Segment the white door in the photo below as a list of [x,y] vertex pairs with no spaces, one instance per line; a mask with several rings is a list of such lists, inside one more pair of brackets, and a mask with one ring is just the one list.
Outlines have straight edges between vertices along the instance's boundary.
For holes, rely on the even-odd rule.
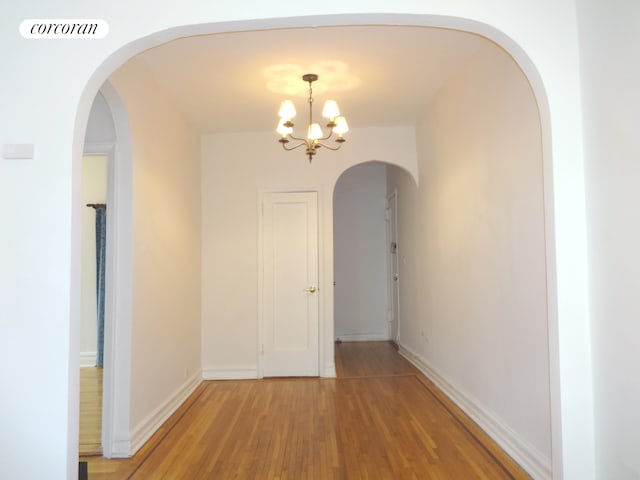
[[317,192],[293,192],[289,193],[268,193],[263,196],[262,252],[263,264],[263,357],[262,362],[264,376],[319,376],[319,347],[318,234],[318,217]]
[[399,342],[399,268],[398,253],[397,222],[396,218],[397,212],[397,197],[395,193],[388,198],[387,218],[388,222],[388,234],[389,244],[388,248],[389,262],[389,269],[391,277],[390,282],[390,299],[389,338],[396,343]]

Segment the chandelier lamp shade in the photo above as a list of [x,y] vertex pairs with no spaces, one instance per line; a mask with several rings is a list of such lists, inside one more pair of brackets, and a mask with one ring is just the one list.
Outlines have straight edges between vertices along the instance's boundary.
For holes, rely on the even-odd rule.
[[[278,124],[277,131],[280,136],[279,141],[285,150],[289,151],[304,146],[310,163],[319,147],[323,147],[332,150],[338,150],[345,141],[344,135],[348,130],[348,125],[345,117],[341,116],[337,103],[333,100],[327,100],[324,105],[322,116],[328,120],[327,127],[329,132],[325,134],[319,124],[313,122],[313,95],[312,86],[313,82],[318,80],[318,75],[310,73],[302,76],[302,80],[309,83],[308,103],[309,107],[309,120],[306,137],[300,137],[293,134],[294,124],[292,120],[296,115],[295,107],[290,100],[283,101],[280,107],[279,114],[280,119]],[[337,145],[333,146],[323,143],[333,138]],[[293,143],[290,147],[289,143]]]

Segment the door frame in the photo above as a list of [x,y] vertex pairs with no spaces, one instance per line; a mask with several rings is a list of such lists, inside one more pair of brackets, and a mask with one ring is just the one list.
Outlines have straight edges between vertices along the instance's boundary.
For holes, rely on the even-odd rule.
[[107,229],[104,352],[102,418],[102,457],[107,458],[127,458],[131,456],[131,435],[129,422],[130,404],[131,340],[132,308],[133,222],[133,163],[131,131],[126,110],[114,87],[107,80],[99,90],[109,108],[115,132],[115,141],[98,143],[85,142],[83,151],[85,155],[98,154],[108,156],[107,167]]
[[257,359],[256,368],[257,378],[264,378],[264,357],[265,323],[263,308],[264,302],[264,266],[263,239],[264,218],[263,213],[264,199],[267,194],[282,193],[302,193],[315,192],[317,196],[318,260],[318,295],[320,295],[318,302],[318,371],[320,377],[336,375],[327,375],[325,367],[326,351],[325,353],[326,325],[326,311],[325,304],[329,291],[326,285],[324,270],[324,263],[326,256],[324,237],[324,197],[322,187],[311,187],[264,189],[258,190],[257,213],[258,220],[257,251],[258,276],[257,295],[257,310],[256,314],[257,322]]
[[102,457],[111,458],[112,451],[111,447],[112,431],[111,426],[113,411],[111,399],[113,368],[115,354],[113,334],[115,278],[114,278],[115,232],[116,221],[115,216],[109,213],[114,205],[114,174],[116,151],[116,142],[95,143],[91,142],[84,145],[83,156],[104,156],[107,160],[107,207],[106,244],[105,277],[104,335],[103,350],[103,373],[101,433],[101,439]]
[[[398,345],[400,340],[401,325],[400,318],[400,263],[398,254],[397,245],[395,256],[391,253],[391,243],[393,236],[398,244],[397,218],[398,206],[398,199],[397,188],[392,193],[388,195],[386,200],[387,204],[386,206],[389,217],[387,220],[387,246],[388,274],[387,279],[389,287],[388,291],[389,297],[389,316],[388,320],[389,330],[389,337],[391,341]],[[395,307],[395,311],[397,327],[395,338],[393,338],[393,334],[392,323],[394,311],[394,303],[393,298],[395,289],[397,289],[397,301]],[[395,269],[398,274],[398,280],[394,281],[392,277],[394,268],[393,261],[395,261]],[[393,198],[393,208],[391,208],[390,203]]]

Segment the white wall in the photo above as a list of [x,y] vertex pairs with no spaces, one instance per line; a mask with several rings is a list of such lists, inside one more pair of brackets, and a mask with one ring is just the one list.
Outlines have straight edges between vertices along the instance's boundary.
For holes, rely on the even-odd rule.
[[112,113],[103,95],[98,91],[92,104],[84,141],[86,150],[104,149],[106,146],[111,145],[116,142],[116,133]]
[[[549,292],[553,327],[550,332],[554,391],[554,466],[558,475],[584,479],[593,478],[592,456],[591,372],[587,315],[582,140],[575,0],[546,0],[522,2],[475,0],[447,1],[397,0],[363,4],[336,0],[315,4],[287,1],[276,4],[255,1],[215,4],[185,0],[177,10],[171,0],[158,0],[151,15],[146,3],[117,0],[100,4],[70,0],[62,4],[27,0],[4,5],[0,33],[0,52],[6,64],[20,68],[7,68],[0,77],[0,144],[30,143],[35,146],[35,158],[25,161],[0,160],[0,216],[9,235],[0,236],[0,319],[2,326],[0,365],[20,365],[20,371],[0,369],[0,381],[6,390],[21,393],[0,399],[0,410],[13,412],[2,428],[2,440],[9,439],[13,448],[0,451],[0,464],[5,476],[73,478],[77,467],[77,441],[80,262],[80,162],[87,118],[95,94],[111,72],[138,51],[181,35],[246,29],[341,24],[383,23],[433,25],[464,29],[486,35],[513,52],[532,82],[542,108],[543,145],[546,173],[548,230],[551,240],[548,253],[554,280]],[[99,41],[24,40],[16,30],[25,18],[103,18],[111,27],[109,34]],[[44,357],[49,365],[49,375],[35,386],[23,380],[38,376]],[[39,392],[48,391],[48,407],[43,410]],[[38,462],[29,461],[34,450],[45,452]],[[37,424],[38,436],[23,426]],[[39,292],[39,302],[33,302],[33,291]]]
[[133,451],[138,447],[186,393],[200,382],[200,158],[199,135],[184,119],[161,90],[132,59],[109,78],[125,105],[129,118],[133,143],[133,272],[131,343],[131,367],[130,430]]
[[362,164],[347,170],[337,181],[333,197],[334,243],[334,322],[335,327],[334,336],[343,341],[356,341],[385,340],[389,339],[389,330],[387,321],[389,305],[388,292],[389,275],[387,261],[387,223],[385,219],[387,188],[386,166],[382,164]]
[[544,206],[540,124],[536,104],[530,86],[511,58],[496,46],[487,44],[437,95],[417,129],[420,182],[419,191],[405,181],[391,182],[398,190],[401,306],[400,344],[407,354],[425,367],[536,478],[551,478],[551,449]]
[[82,204],[84,208],[82,214],[82,309],[80,331],[80,358],[81,366],[94,366],[96,361],[97,347],[97,315],[96,292],[96,248],[95,225],[95,209],[85,206],[89,203],[107,203],[107,165],[108,157],[103,155],[89,155],[83,157]]
[[[354,129],[339,152],[320,151],[311,165],[301,151],[285,152],[277,142],[277,136],[272,132],[249,134],[209,134],[202,137],[202,323],[202,362],[205,378],[255,378],[258,374],[258,253],[259,197],[261,191],[318,189],[319,193],[320,249],[320,301],[321,375],[328,376],[335,372],[333,360],[333,192],[335,183],[342,172],[353,165],[372,160],[388,161],[412,171],[415,164],[415,138],[411,127],[400,127],[389,129]],[[386,140],[385,147],[372,147],[383,131]]]
[[640,306],[638,301],[640,261],[640,135],[640,2],[617,0],[604,3],[594,0],[582,0],[578,2],[583,80],[587,197],[588,207],[591,317],[593,328],[594,388],[596,407],[597,478],[624,480],[640,478],[640,383],[637,378],[640,361]]

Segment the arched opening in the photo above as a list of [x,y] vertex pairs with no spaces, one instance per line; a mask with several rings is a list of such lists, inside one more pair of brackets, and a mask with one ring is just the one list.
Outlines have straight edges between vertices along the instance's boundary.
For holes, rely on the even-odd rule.
[[[128,435],[128,421],[130,401],[129,394],[130,349],[126,347],[131,343],[132,249],[131,215],[132,209],[132,138],[127,113],[117,93],[107,80],[102,86],[93,104],[84,143],[84,155],[99,155],[106,159],[106,170],[100,174],[101,189],[107,211],[105,242],[105,279],[102,336],[102,362],[99,377],[91,380],[100,391],[100,420],[100,451],[106,458],[128,456],[130,452],[118,439]],[[90,306],[82,308],[81,331],[87,327],[87,310],[94,303],[96,292],[88,292]],[[87,177],[83,171],[83,186],[87,186]],[[89,340],[81,338],[81,357],[83,343]],[[97,335],[96,342],[91,345],[98,349]]]
[[[218,153],[222,152],[230,158],[234,158],[231,152],[231,148],[243,149],[248,156],[259,156],[264,153],[256,149],[252,149],[246,142],[247,138],[234,133],[208,134],[203,143],[205,150],[209,149],[210,152],[216,149]],[[306,172],[301,172],[297,177],[297,185],[308,185],[314,182],[323,184],[326,192],[332,188],[331,177],[336,178],[342,171],[344,167],[328,164],[318,168],[327,179],[326,181],[319,181],[311,175]],[[235,363],[234,368],[228,368],[225,373],[234,372],[238,375],[245,375],[250,376],[254,365],[241,363],[246,361],[239,357],[235,357],[233,352],[223,352],[218,353],[233,359]],[[277,185],[282,186],[281,180],[272,172],[265,171],[265,169],[256,170],[256,176],[260,178],[263,184],[269,186]],[[222,164],[217,164],[213,154],[205,161],[203,153],[203,168],[206,170],[210,168],[210,172],[211,178],[218,176],[223,170]],[[326,345],[333,341],[333,335],[331,335],[333,327],[325,323],[324,328],[324,359],[326,364],[329,353],[333,351]],[[216,358],[205,359],[203,351],[203,358],[202,367],[205,369],[215,370]],[[333,298],[329,296],[324,305],[325,318],[330,318],[327,313],[332,311],[333,303]],[[216,186],[224,189],[223,183],[229,181],[229,176],[221,177],[218,183],[213,183],[208,186]],[[299,168],[295,162],[285,160],[287,170],[294,171]],[[331,262],[331,246],[325,246],[325,262]],[[330,281],[329,274],[333,268],[329,267],[325,270],[324,289]],[[328,195],[325,195],[325,210],[331,206],[331,200]],[[210,281],[212,285],[219,281],[219,278],[214,275],[204,282]],[[224,328],[218,333],[222,333],[234,335],[232,330],[225,330],[228,326],[223,326]],[[240,168],[237,173],[241,176],[246,173],[246,169]],[[207,339],[202,342],[203,348],[207,348]],[[326,234],[331,231],[331,225],[324,230]],[[251,185],[251,190],[255,193],[255,185]],[[545,138],[544,133],[542,136],[542,143],[544,144]],[[203,265],[207,263],[207,259],[203,258]],[[239,336],[243,333],[239,331],[235,333]],[[412,171],[418,170],[411,165]],[[226,245],[226,247],[233,248],[233,245]],[[215,202],[219,200],[210,199],[210,201]],[[203,335],[207,335],[207,331],[203,331]],[[541,122],[545,123],[544,115]],[[345,156],[335,158],[345,159]],[[357,157],[353,162],[358,163]],[[208,360],[211,365],[206,365]],[[204,202],[202,208],[206,208]],[[203,285],[203,291],[207,286]],[[255,209],[255,202],[252,208]],[[232,177],[235,172],[231,172]],[[219,211],[221,216],[223,211]],[[204,317],[202,321],[207,321]],[[204,176],[208,175],[205,171]],[[187,372],[184,377],[188,376]],[[551,306],[551,310],[555,307]]]
[[108,215],[109,170],[112,170],[116,137],[112,114],[102,94],[98,93],[93,103],[86,133],[82,173],[82,201],[83,211],[82,228],[83,232],[82,247],[82,297],[80,335],[80,433],[79,449],[81,455],[102,455],[102,432],[104,353],[105,314],[106,300],[106,257],[108,233],[107,223]]
[[366,162],[351,167],[342,173],[336,182],[333,194],[334,294],[334,337],[337,343],[353,341],[391,341],[397,344],[399,340],[399,274],[397,225],[397,191],[388,185],[389,171],[402,170],[398,167],[381,162]]
[[376,341],[389,340],[388,323],[388,300],[387,295],[389,287],[386,256],[387,232],[385,217],[387,190],[385,165],[369,163],[352,167],[343,173],[338,180],[333,193],[334,251],[334,332],[336,342],[353,341]]

